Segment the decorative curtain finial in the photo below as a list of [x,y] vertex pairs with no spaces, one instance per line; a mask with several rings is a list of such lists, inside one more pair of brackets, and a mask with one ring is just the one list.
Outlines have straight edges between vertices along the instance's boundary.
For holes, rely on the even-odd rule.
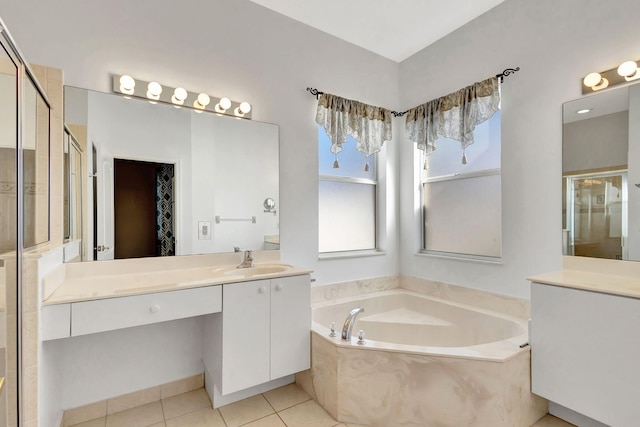
[[467,164],[467,161],[465,151],[463,150],[462,160],[462,164],[465,165]]
[[336,169],[340,167],[338,160],[338,157],[336,153],[335,158],[335,159],[333,163],[333,168]]

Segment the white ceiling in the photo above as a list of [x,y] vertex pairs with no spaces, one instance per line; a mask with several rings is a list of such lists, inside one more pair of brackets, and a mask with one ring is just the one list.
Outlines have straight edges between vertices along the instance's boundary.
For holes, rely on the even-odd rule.
[[260,5],[397,62],[402,61],[504,1],[500,0],[334,0],[311,1],[290,0],[250,0]]

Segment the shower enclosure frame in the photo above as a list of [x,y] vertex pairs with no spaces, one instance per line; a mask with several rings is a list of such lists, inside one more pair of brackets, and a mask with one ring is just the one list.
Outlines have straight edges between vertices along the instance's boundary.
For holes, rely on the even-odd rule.
[[[15,42],[0,16],[0,46],[7,54],[16,67],[16,139],[15,143],[16,155],[16,166],[15,170],[16,194],[17,203],[15,207],[16,217],[16,241],[15,245],[16,279],[14,284],[7,283],[6,286],[15,285],[16,289],[16,325],[16,385],[15,402],[7,402],[7,411],[10,403],[14,406],[16,419],[10,421],[18,426],[24,425],[25,421],[23,416],[25,400],[23,394],[23,342],[22,331],[23,319],[22,296],[23,262],[25,250],[24,243],[25,206],[24,189],[24,177],[23,126],[25,83],[28,79],[33,85],[50,110],[51,104],[46,94],[29,65],[24,55]],[[11,394],[7,388],[11,385],[5,382],[5,388],[3,392],[7,394],[7,400]],[[9,340],[6,345],[10,345]]]
[[617,169],[609,171],[583,173],[572,175],[567,175],[563,177],[566,181],[565,185],[566,197],[566,229],[568,232],[569,255],[575,255],[575,214],[576,190],[575,186],[577,180],[605,178],[617,176],[621,176],[621,242],[622,260],[628,260],[628,246],[627,242],[628,236],[628,190],[627,169]]

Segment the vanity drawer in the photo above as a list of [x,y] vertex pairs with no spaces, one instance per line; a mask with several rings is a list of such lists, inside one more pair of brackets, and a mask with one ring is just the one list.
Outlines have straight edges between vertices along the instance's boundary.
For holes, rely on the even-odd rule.
[[73,303],[71,309],[71,336],[76,336],[143,325],[219,312],[222,310],[222,303],[221,286],[208,286],[198,288],[98,300]]

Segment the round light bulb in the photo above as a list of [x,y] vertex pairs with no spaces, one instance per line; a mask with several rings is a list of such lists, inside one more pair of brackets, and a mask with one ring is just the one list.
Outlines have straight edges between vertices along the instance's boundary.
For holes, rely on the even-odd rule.
[[231,102],[229,98],[223,97],[225,98],[221,98],[219,104],[222,109],[226,110],[230,108],[231,106]]
[[619,75],[625,77],[629,77],[636,73],[638,67],[636,62],[634,61],[627,61],[623,63],[618,67],[617,71]]
[[184,102],[188,95],[187,91],[183,88],[181,87],[179,87],[174,90],[174,93],[173,97],[177,100],[181,102]]
[[210,102],[210,98],[207,94],[203,93],[200,93],[197,98],[197,101],[203,108],[207,106]]
[[592,87],[598,85],[602,80],[602,76],[598,73],[594,72],[589,74],[585,77],[583,81],[584,85],[591,88]]
[[247,102],[242,102],[239,108],[242,113],[245,114],[249,113],[251,110],[251,105]]
[[154,81],[153,81],[148,84],[148,94],[152,95],[152,96],[157,98],[162,92],[162,86],[158,83]]
[[119,80],[120,84],[120,91],[127,94],[133,94],[135,87],[135,81],[131,76],[127,75],[122,75]]

